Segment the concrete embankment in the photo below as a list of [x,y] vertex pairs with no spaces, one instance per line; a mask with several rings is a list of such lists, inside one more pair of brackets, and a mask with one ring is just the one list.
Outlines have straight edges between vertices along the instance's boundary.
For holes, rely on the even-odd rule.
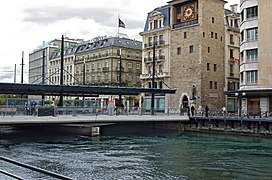
[[266,119],[256,118],[252,118],[230,117],[190,117],[190,121],[184,126],[184,130],[186,131],[205,132],[217,133],[236,134],[252,136],[263,136],[272,137],[272,120]]

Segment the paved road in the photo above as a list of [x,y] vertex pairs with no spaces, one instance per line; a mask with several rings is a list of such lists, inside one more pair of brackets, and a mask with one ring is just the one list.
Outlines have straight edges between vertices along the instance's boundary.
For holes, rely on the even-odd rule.
[[40,117],[34,116],[15,116],[11,117],[11,116],[0,117],[0,125],[14,125],[47,124],[69,124],[90,123],[108,123],[129,122],[133,122],[158,121],[163,122],[163,121],[167,122],[172,121],[189,121],[189,116],[169,115],[170,116],[164,115],[153,115],[155,116],[147,115],[128,115],[130,116],[122,115],[117,116],[101,115],[97,116],[91,115],[80,115],[76,116],[68,115],[62,115],[60,116],[55,116],[57,117],[49,116],[44,116]]

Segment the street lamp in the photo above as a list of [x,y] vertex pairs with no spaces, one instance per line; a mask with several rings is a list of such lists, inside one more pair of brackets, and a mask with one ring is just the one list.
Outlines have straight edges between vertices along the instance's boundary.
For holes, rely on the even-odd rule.
[[239,93],[237,92],[236,91],[235,96],[238,97],[239,105],[239,117],[241,117],[242,105],[242,97],[247,95],[246,94],[245,92],[240,93],[242,92]]

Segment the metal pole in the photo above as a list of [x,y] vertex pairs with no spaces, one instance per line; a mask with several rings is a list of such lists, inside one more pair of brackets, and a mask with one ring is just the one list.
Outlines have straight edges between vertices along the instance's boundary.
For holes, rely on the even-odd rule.
[[23,73],[24,59],[24,51],[22,51],[22,61],[21,66],[22,66],[21,70],[22,68],[21,73],[21,82],[23,85]]
[[[152,77],[152,88],[155,88],[155,42],[154,40],[153,47],[153,61],[152,66],[153,64]],[[154,115],[154,107],[155,101],[154,103],[155,99],[155,96],[153,92],[152,91],[151,104],[151,115]]]
[[15,63],[14,72],[14,83],[16,83],[16,65]]
[[[122,63],[121,52],[121,48],[119,51],[119,84],[120,88],[122,84]],[[122,95],[120,93],[119,95],[119,100],[121,103],[121,99]]]
[[[43,49],[43,53],[42,66],[42,84],[45,84],[45,49]],[[42,99],[44,104],[44,102],[45,96],[43,95],[45,94],[42,94]]]
[[[61,64],[60,79],[60,85],[63,85],[63,78],[64,62],[64,37],[62,34],[61,45]],[[62,107],[63,105],[63,92],[61,92],[60,95],[60,99],[58,105],[58,106]]]
[[242,95],[240,95],[238,96],[239,100],[239,117],[241,117],[242,105]]
[[82,72],[83,70],[83,80],[82,84],[85,85],[86,83],[85,84],[86,78],[85,65],[85,59],[84,61],[83,68]]

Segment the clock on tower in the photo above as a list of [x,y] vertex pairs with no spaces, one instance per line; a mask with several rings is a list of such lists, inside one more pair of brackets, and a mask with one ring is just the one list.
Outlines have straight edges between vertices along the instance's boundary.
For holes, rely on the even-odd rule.
[[196,18],[196,11],[195,4],[190,4],[183,7],[183,20],[186,21],[191,20]]

